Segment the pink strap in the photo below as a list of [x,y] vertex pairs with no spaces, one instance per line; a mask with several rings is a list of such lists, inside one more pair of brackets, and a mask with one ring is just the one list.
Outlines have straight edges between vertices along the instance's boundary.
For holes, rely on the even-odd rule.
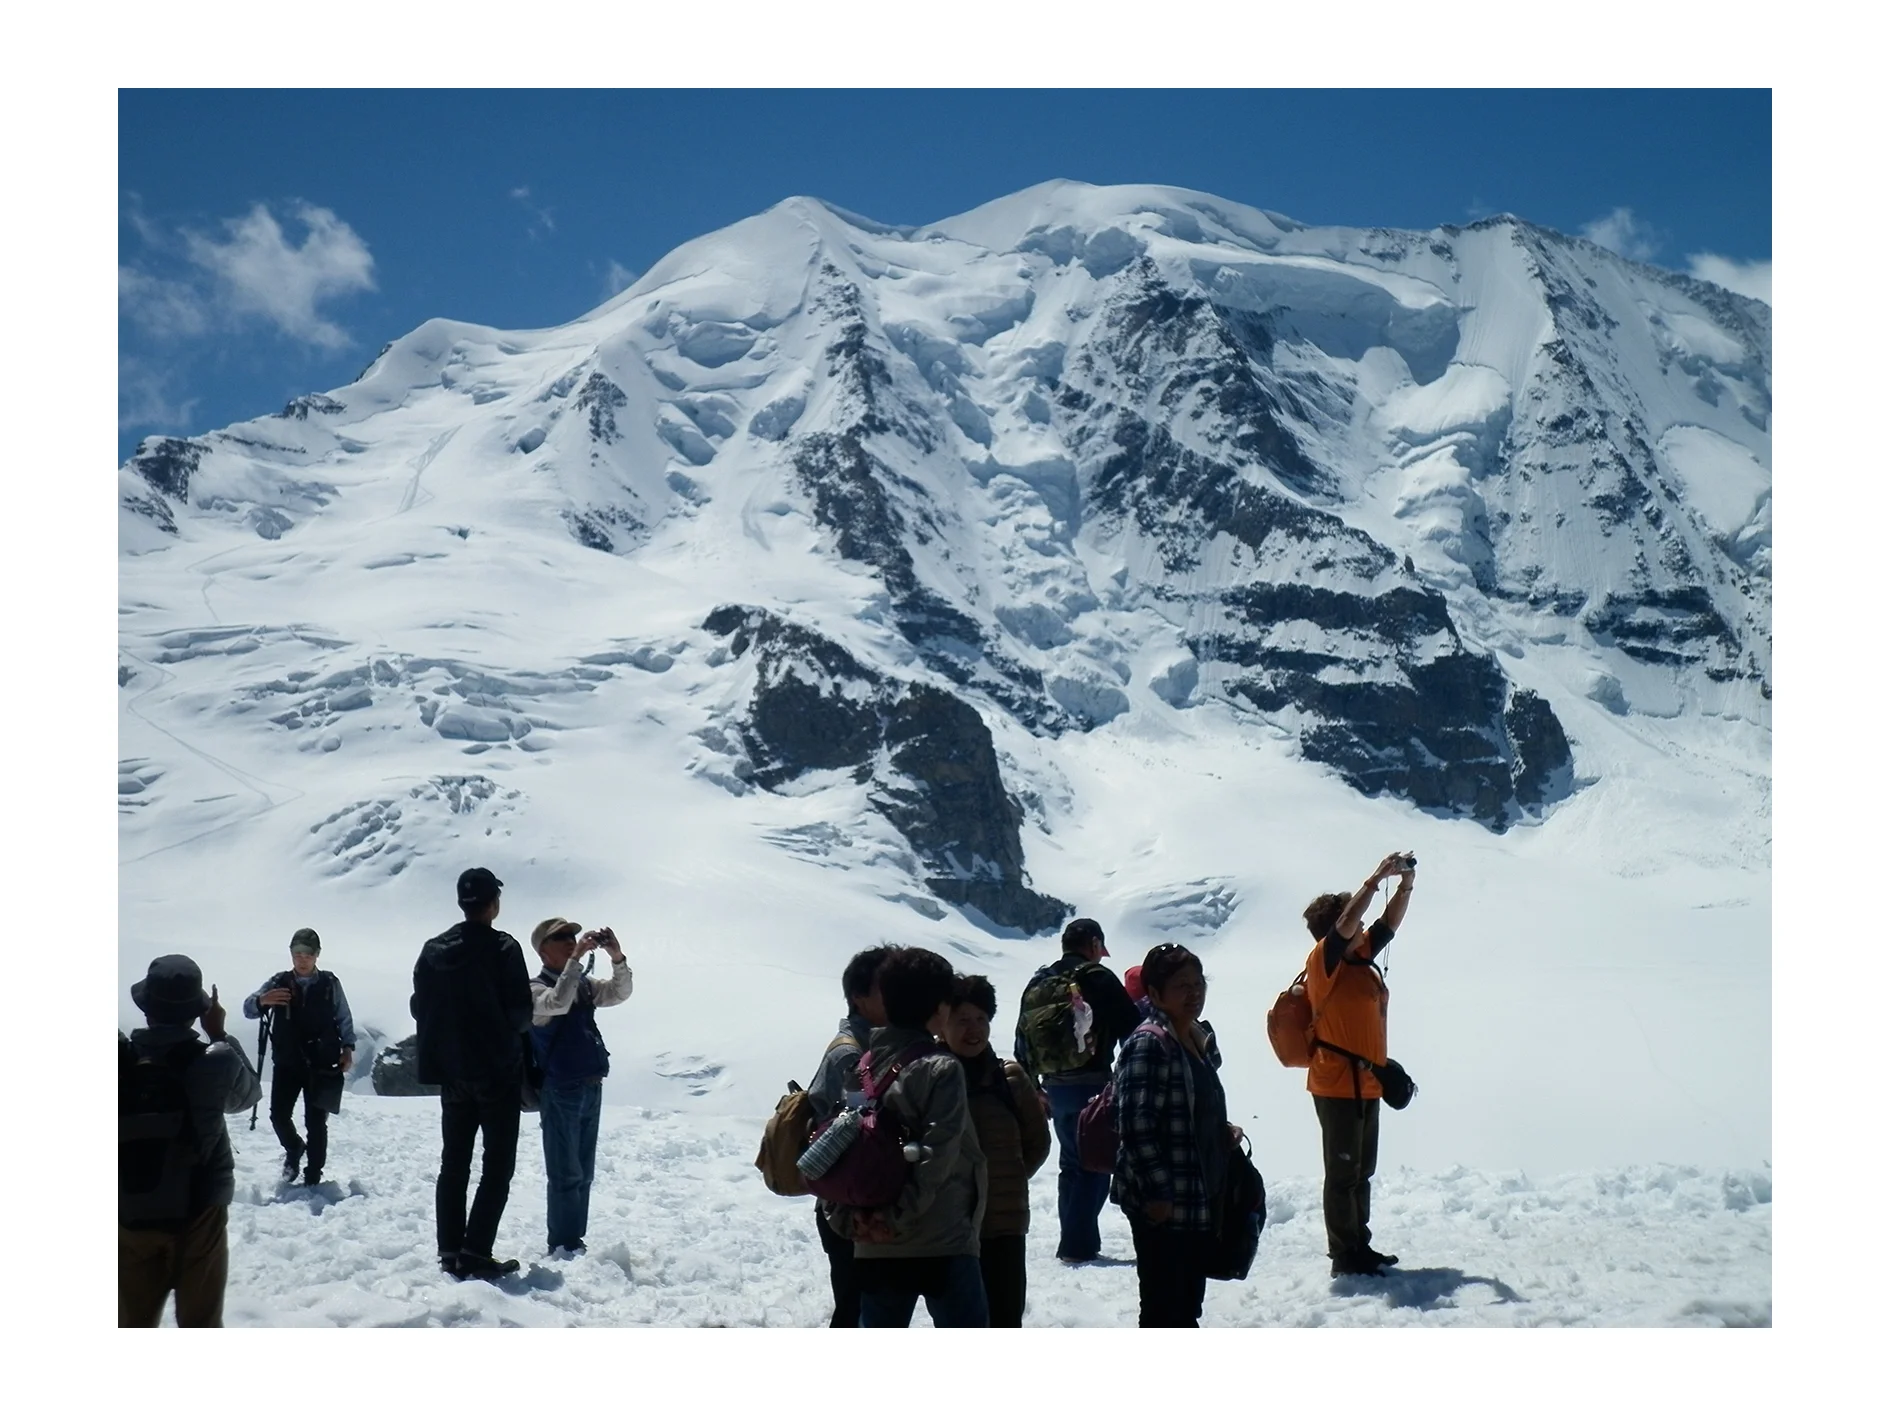
[[874,1055],[872,1049],[863,1053],[858,1069],[864,1095],[871,1101],[876,1101],[883,1092],[891,1086],[906,1063],[936,1051],[937,1045],[920,1043],[912,1046],[905,1055],[897,1060],[889,1070],[884,1086],[875,1084],[871,1074],[871,1064]]

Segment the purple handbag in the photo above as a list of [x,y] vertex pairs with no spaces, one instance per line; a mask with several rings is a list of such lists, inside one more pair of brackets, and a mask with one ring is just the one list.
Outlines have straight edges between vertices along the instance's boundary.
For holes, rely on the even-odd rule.
[[[858,1069],[867,1101],[858,1114],[858,1133],[840,1156],[819,1175],[805,1180],[810,1192],[818,1198],[857,1209],[880,1209],[896,1202],[909,1177],[911,1165],[905,1154],[907,1138],[904,1124],[898,1116],[879,1104],[906,1063],[937,1051],[937,1044],[918,1044],[895,1062],[882,1086],[875,1086],[870,1073],[873,1052],[864,1053]],[[827,1123],[810,1138],[809,1151],[840,1118],[844,1112]]]

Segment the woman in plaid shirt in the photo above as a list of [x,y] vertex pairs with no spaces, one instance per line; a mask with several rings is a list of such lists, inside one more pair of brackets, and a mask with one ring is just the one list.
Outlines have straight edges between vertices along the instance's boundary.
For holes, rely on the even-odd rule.
[[1141,981],[1147,992],[1149,1015],[1124,1044],[1113,1076],[1121,1141],[1110,1193],[1130,1221],[1136,1254],[1141,1327],[1198,1327],[1205,1289],[1214,1197],[1224,1182],[1229,1151],[1241,1133],[1228,1123],[1224,1095],[1217,1073],[1222,1059],[1211,1029],[1199,1020],[1207,990],[1200,959],[1183,946],[1165,942],[1149,952],[1142,966]]

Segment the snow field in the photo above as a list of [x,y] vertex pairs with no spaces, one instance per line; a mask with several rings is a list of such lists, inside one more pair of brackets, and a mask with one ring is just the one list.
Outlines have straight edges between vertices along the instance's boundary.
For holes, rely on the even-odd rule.
[[[812,1200],[770,1196],[751,1165],[763,1118],[689,1116],[614,1105],[604,1108],[587,1254],[563,1260],[543,1257],[544,1168],[535,1115],[522,1117],[519,1162],[496,1250],[521,1259],[520,1275],[494,1284],[452,1281],[436,1269],[432,1206],[440,1130],[435,1099],[351,1097],[331,1123],[330,1180],[318,1188],[277,1187],[278,1149],[263,1120],[254,1134],[233,1117],[238,1189],[230,1214],[231,1272],[225,1313],[228,1326],[441,1327],[822,1327],[831,1313],[826,1263],[812,1225]],[[1374,1198],[1376,1242],[1402,1256],[1402,1268],[1384,1280],[1329,1279],[1317,1178],[1303,1172],[1316,1155],[1256,1138],[1256,1156],[1269,1174],[1270,1219],[1248,1281],[1209,1284],[1204,1327],[1751,1326],[1771,1323],[1771,1172],[1654,1165],[1570,1173],[1538,1182],[1519,1172],[1425,1171],[1382,1163]],[[1027,1327],[1133,1327],[1138,1307],[1132,1245],[1119,1209],[1103,1210],[1104,1260],[1072,1269],[1055,1261],[1055,1155],[1032,1181]],[[1396,1156],[1407,1119],[1387,1113],[1382,1155]]]

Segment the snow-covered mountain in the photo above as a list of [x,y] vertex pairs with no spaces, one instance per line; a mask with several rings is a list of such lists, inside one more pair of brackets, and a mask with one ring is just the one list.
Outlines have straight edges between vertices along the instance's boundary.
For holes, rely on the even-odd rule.
[[[451,877],[478,862],[508,880],[508,925],[604,909],[647,941],[638,990],[667,989],[613,1098],[667,1106],[732,1088],[731,1109],[763,1106],[819,1038],[845,956],[882,937],[949,947],[1011,991],[1073,908],[1105,918],[1127,964],[1160,937],[1228,943],[1210,965],[1250,1025],[1305,952],[1297,903],[1355,880],[1386,848],[1417,846],[1442,936],[1434,1005],[1480,1008],[1436,1033],[1532,1048],[1583,1023],[1581,988],[1522,1015],[1474,950],[1491,932],[1534,931],[1527,968],[1631,968],[1651,935],[1668,944],[1655,1034],[1683,1051],[1736,1031],[1737,1140],[1674,1137],[1670,1094],[1612,1132],[1628,1158],[1769,1151],[1770,310],[1762,304],[1509,217],[1424,232],[1319,228],[1183,189],[1048,183],[925,228],[892,228],[802,197],[678,248],[615,299],[566,326],[512,333],[439,318],[388,345],[355,382],[202,437],[148,440],[120,471],[121,953],[127,983],[155,951],[192,941],[247,991],[300,923],[320,924],[390,1037],[405,1032],[403,977],[420,939],[451,920]],[[1737,960],[1739,985],[1707,1010],[1676,959],[1711,948]],[[1634,1086],[1635,1057],[1597,1065]]]

